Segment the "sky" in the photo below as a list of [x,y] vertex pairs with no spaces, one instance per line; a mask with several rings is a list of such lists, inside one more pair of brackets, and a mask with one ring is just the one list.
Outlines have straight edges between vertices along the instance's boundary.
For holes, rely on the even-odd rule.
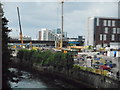
[[[32,39],[38,39],[38,31],[42,28],[47,28],[51,30],[58,28],[56,27],[61,27],[61,3],[57,2],[3,2],[4,16],[9,20],[8,27],[13,30],[10,32],[10,36],[19,36],[19,28],[17,12],[17,7],[19,7],[21,19],[21,23],[22,27],[23,35],[32,37]],[[78,36],[85,36],[86,38],[87,29],[87,25],[88,17],[113,17],[117,18],[118,16],[118,2],[97,2],[70,2],[66,0],[65,2],[64,0],[64,27],[63,31],[68,33],[68,37],[72,37],[75,38]]]

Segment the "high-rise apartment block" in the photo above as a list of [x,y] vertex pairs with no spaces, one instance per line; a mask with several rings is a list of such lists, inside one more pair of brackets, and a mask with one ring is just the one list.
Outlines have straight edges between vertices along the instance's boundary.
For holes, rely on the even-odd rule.
[[[48,41],[57,41],[61,39],[61,29],[59,28],[52,30],[50,30],[46,28],[42,28],[39,32],[39,40]],[[66,40],[67,38],[67,33],[65,32],[63,32],[63,40]]]
[[[61,37],[61,28],[56,28],[58,29],[55,29],[52,31],[60,37]],[[64,41],[67,40],[67,32],[63,32],[63,39]]]
[[116,18],[102,17],[92,17],[88,18],[88,33],[86,41],[87,39],[87,45],[91,45],[99,48],[102,47],[106,47],[110,46],[110,48],[112,48],[116,49],[120,48],[120,19]]
[[56,40],[60,39],[60,37],[52,31],[48,29],[44,28],[42,28],[39,32],[39,40],[48,41],[58,41]]

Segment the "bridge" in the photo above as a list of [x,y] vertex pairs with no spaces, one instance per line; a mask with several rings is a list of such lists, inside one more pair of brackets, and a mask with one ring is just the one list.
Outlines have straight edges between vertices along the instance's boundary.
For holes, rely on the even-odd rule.
[[[23,40],[24,44],[30,44],[28,43],[32,42],[32,44],[45,44],[47,46],[55,46],[55,41],[47,41],[35,40]],[[9,45],[10,43],[15,44],[21,44],[21,40],[12,40],[12,39],[8,41]],[[68,45],[68,41],[63,41],[63,46],[67,46]]]

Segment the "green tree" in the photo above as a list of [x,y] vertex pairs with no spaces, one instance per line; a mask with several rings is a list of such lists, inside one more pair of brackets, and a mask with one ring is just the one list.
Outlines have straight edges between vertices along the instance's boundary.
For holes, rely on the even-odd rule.
[[[8,70],[9,66],[11,54],[10,56],[10,50],[8,48],[8,39],[9,41],[8,33],[12,30],[9,30],[7,26],[8,21],[5,17],[3,18],[2,19],[2,86],[3,88],[7,88],[8,87],[7,80],[8,82],[9,72]],[[0,7],[1,9],[1,5],[0,3]]]
[[42,53],[40,52],[34,52],[31,58],[31,59],[35,61],[32,61],[38,64],[41,64],[42,60]]
[[42,65],[44,66],[45,65],[49,65],[48,60],[48,58],[53,54],[50,50],[46,50],[48,51],[45,51],[41,53],[42,57]]
[[34,61],[35,63],[36,55],[38,54],[36,50],[32,50],[24,49],[20,49],[17,54],[17,58],[21,59],[20,60],[20,67],[22,64],[26,64],[29,68],[32,68]]
[[73,66],[74,63],[72,55],[68,53],[66,54],[62,52],[53,52],[49,50],[45,51],[41,51],[29,50],[20,50],[18,53],[18,58],[19,58],[25,62],[27,61],[29,66],[32,67],[33,63],[41,64],[39,65],[50,67],[48,66],[53,66],[54,70],[60,71],[64,69],[64,71],[65,69],[68,73],[69,71]]
[[65,65],[68,72],[70,68],[71,70],[73,68],[74,60],[72,56],[72,54],[71,56],[68,52],[66,55],[66,61],[67,59],[66,64],[67,65]]
[[17,58],[19,58],[21,63],[23,62],[25,50],[24,49],[20,49],[17,54]]

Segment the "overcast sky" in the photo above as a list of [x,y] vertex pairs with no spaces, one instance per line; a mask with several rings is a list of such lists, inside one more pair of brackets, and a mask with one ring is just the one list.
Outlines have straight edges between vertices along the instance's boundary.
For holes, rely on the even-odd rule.
[[[9,28],[13,29],[11,30],[13,31],[9,34],[13,36],[18,36],[19,34],[19,29],[17,13],[17,6],[19,7],[20,11],[21,21],[23,33],[23,35],[27,36],[31,36],[33,40],[34,39],[38,38],[38,31],[42,28],[54,29],[58,27],[61,27],[61,4],[57,2],[3,2],[4,6],[4,13],[5,17],[9,20]],[[113,17],[117,18],[118,16],[118,3],[116,2],[67,2],[67,0],[64,4],[64,32],[66,32],[68,33],[68,37],[76,37],[79,35],[85,36],[87,31],[87,21],[88,17],[98,16],[99,17]]]

